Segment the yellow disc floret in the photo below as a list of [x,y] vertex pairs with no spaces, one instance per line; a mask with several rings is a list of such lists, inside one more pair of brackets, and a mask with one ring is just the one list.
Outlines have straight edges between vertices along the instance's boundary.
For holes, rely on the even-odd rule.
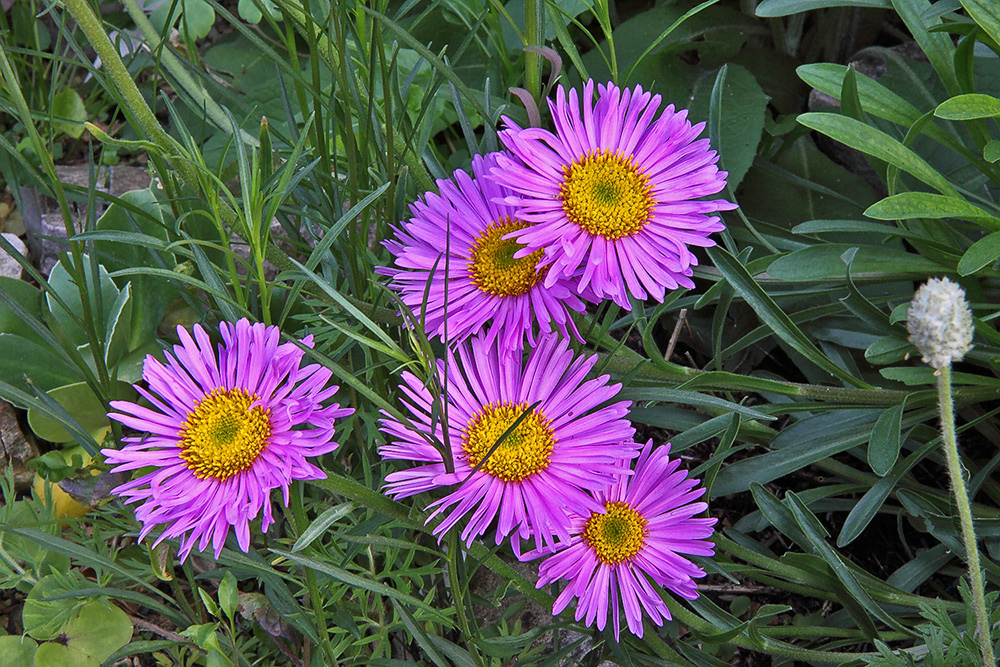
[[650,217],[655,203],[650,194],[651,188],[648,177],[633,164],[630,157],[623,157],[609,151],[589,151],[587,155],[564,167],[564,176],[559,195],[567,218],[591,234],[602,236],[609,240],[615,240],[637,233],[644,228]]
[[[535,408],[528,414],[489,457],[480,470],[504,481],[518,482],[548,467],[555,442],[549,420]],[[516,404],[504,403],[486,405],[471,419],[463,432],[462,447],[470,466],[474,468],[487,456],[501,437],[529,407],[527,403]]]
[[612,565],[630,560],[642,549],[647,531],[646,526],[647,520],[643,517],[626,502],[607,502],[605,506],[606,514],[593,513],[585,525],[582,535],[585,542],[594,550],[599,561],[605,564]]
[[179,435],[181,451],[180,456],[199,479],[211,477],[219,481],[223,481],[251,467],[266,446],[271,433],[269,412],[254,404],[260,398],[242,389],[227,390],[218,387],[198,402],[192,412],[188,413]]
[[543,251],[539,250],[519,259],[514,259],[514,254],[525,247],[515,240],[502,238],[507,234],[528,227],[530,223],[508,218],[502,218],[498,221],[490,224],[476,239],[471,250],[471,260],[468,265],[472,277],[472,281],[481,291],[498,296],[518,296],[526,293],[543,278],[547,267],[539,270],[535,267],[542,258]]

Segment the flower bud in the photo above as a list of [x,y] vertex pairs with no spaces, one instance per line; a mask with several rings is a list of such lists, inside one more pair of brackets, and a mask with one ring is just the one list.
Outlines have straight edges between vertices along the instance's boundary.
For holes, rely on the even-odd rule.
[[907,315],[907,328],[910,334],[909,341],[914,344],[923,356],[923,361],[938,370],[944,368],[961,359],[970,350],[974,331],[972,314],[961,286],[947,278],[940,279],[932,278],[918,289],[911,302]]

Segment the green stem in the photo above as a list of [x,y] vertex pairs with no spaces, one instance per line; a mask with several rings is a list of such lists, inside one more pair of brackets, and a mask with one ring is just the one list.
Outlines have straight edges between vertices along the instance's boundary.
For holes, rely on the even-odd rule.
[[[540,29],[544,19],[541,13],[545,3],[537,0],[525,0],[524,8],[525,28],[524,41],[526,46],[538,47],[543,45]],[[525,80],[526,88],[534,100],[538,101],[541,93],[541,55],[532,51],[525,51]]]
[[461,631],[465,638],[465,642],[474,661],[480,667],[485,667],[483,660],[473,642],[474,636],[470,627],[465,602],[463,584],[459,575],[461,548],[458,539],[457,531],[450,531],[448,535],[448,581],[456,612],[456,617]]
[[986,609],[983,580],[969,499],[963,475],[955,431],[951,385],[951,369],[949,365],[939,370],[937,386],[938,390],[942,435],[950,478],[959,515],[962,534],[969,570],[970,583],[977,628],[977,638],[981,651],[984,667],[995,667],[988,613]]

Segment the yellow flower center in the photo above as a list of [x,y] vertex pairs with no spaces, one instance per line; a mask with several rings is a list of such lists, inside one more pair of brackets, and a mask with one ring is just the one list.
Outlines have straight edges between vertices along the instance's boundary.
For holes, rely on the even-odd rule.
[[643,517],[626,502],[607,502],[605,506],[606,514],[593,513],[585,525],[582,535],[583,539],[595,552],[599,561],[605,564],[611,565],[630,560],[641,550],[647,532],[646,528],[647,520]]
[[[538,410],[532,410],[495,450],[480,470],[504,481],[518,482],[548,467],[555,440],[548,420]],[[529,407],[527,403],[515,404],[505,403],[485,405],[469,422],[463,433],[462,446],[471,468],[477,466],[494,448],[499,439]]]
[[536,266],[542,257],[544,251],[538,250],[523,258],[515,259],[513,254],[525,247],[512,239],[502,239],[506,234],[528,227],[529,223],[505,217],[489,225],[477,238],[471,250],[472,258],[468,265],[472,276],[472,281],[481,291],[500,296],[517,296],[525,294],[544,277],[547,267],[537,271]]
[[217,388],[198,402],[193,411],[188,414],[179,434],[181,451],[180,456],[199,479],[211,477],[219,481],[223,481],[251,467],[267,444],[272,431],[268,412],[257,406],[251,407],[258,397],[242,389],[228,390]]
[[602,236],[609,240],[616,240],[636,233],[643,229],[650,217],[655,202],[650,195],[651,189],[648,178],[640,169],[633,165],[630,157],[621,157],[609,151],[591,152],[564,168],[564,177],[560,190],[560,196],[567,218],[591,234]]

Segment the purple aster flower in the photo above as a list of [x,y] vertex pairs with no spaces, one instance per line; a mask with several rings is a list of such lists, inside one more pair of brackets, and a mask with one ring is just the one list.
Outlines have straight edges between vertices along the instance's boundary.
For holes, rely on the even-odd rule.
[[[280,487],[287,506],[291,480],[323,479],[326,473],[305,459],[334,451],[334,420],[352,413],[353,409],[321,404],[336,393],[338,386],[326,387],[332,372],[316,364],[300,366],[305,353],[294,343],[280,343],[280,329],[242,319],[235,324],[222,323],[217,357],[205,329],[195,324],[192,337],[183,327],[176,328],[182,343],[165,352],[166,366],[149,354],[144,360],[143,377],[150,390],[134,387],[153,409],[125,401],[112,401],[110,417],[146,435],[124,438],[125,448],[101,450],[116,472],[154,468],[141,476],[112,490],[130,503],[141,502],[134,512],[142,525],[140,541],[161,523],[165,528],[155,542],[180,536],[180,557],[182,562],[196,545],[203,551],[211,541],[217,559],[232,525],[241,549],[247,551],[250,543],[249,522],[263,512],[262,531],[273,523],[269,491]],[[312,348],[312,335],[300,342]]]
[[[709,540],[716,518],[694,518],[708,507],[705,502],[693,502],[704,493],[704,489],[694,489],[698,482],[678,468],[680,461],[668,459],[669,444],[652,451],[651,439],[642,450],[631,477],[621,473],[613,486],[596,494],[602,506],[599,510],[574,516],[572,520],[573,537],[567,546],[540,563],[538,588],[562,578],[569,582],[554,602],[553,613],[560,614],[574,597],[578,599],[575,618],[590,626],[596,621],[598,629],[604,630],[610,608],[616,642],[620,634],[620,609],[624,609],[628,629],[639,638],[643,635],[642,610],[658,625],[671,618],[669,610],[649,580],[685,599],[695,599],[698,595],[693,579],[705,576],[705,572],[680,554],[712,556],[715,547]],[[543,550],[530,553],[525,557],[538,557],[552,552]]]
[[[435,489],[460,485],[446,496],[430,504],[431,518],[446,512],[447,516],[433,531],[441,536],[468,514],[470,518],[460,537],[469,544],[497,518],[496,544],[510,534],[515,551],[519,551],[519,540],[533,536],[537,547],[554,544],[554,537],[569,540],[569,511],[584,513],[601,510],[603,506],[588,493],[603,490],[621,474],[629,474],[629,462],[638,452],[632,440],[634,430],[626,418],[630,401],[609,402],[618,394],[621,384],[608,384],[608,375],[585,381],[598,357],[574,357],[565,340],[552,335],[543,339],[523,365],[520,356],[500,351],[497,345],[477,338],[449,353],[448,365],[439,360],[438,375],[446,404],[433,409],[434,398],[417,377],[404,372],[401,388],[412,428],[387,415],[381,426],[390,442],[378,450],[383,457],[423,464],[387,475],[386,492],[394,497],[404,497]],[[428,441],[442,442],[444,414],[455,473],[446,473],[441,451]],[[523,420],[487,459],[498,440],[524,414]]]
[[440,194],[426,193],[423,200],[411,205],[414,217],[395,230],[396,238],[383,243],[395,257],[395,267],[381,267],[376,271],[391,278],[390,287],[400,293],[403,302],[415,313],[419,314],[427,297],[425,328],[429,335],[457,342],[483,330],[487,341],[499,337],[505,349],[521,350],[525,335],[533,346],[538,332],[546,336],[554,326],[566,337],[569,332],[580,338],[567,309],[583,311],[586,307],[568,278],[561,277],[541,283],[547,270],[536,268],[543,255],[540,250],[515,259],[515,254],[524,246],[506,236],[529,225],[515,216],[515,207],[498,202],[514,192],[485,177],[497,164],[496,153],[472,158],[473,179],[461,169],[454,172],[454,180],[437,180]]
[[637,87],[623,90],[612,84],[598,85],[598,101],[592,104],[594,81],[586,83],[581,101],[575,90],[558,89],[556,101],[549,104],[556,130],[555,134],[541,128],[521,128],[507,118],[500,138],[513,156],[500,155],[490,177],[516,192],[502,201],[517,207],[517,217],[532,225],[509,233],[508,237],[526,245],[514,258],[543,250],[542,265],[550,268],[543,281],[547,285],[565,277],[580,275],[578,290],[592,289],[598,298],[609,297],[626,310],[630,308],[628,294],[643,301],[649,295],[662,303],[666,288],[694,287],[690,277],[698,260],[688,246],[714,246],[708,235],[725,228],[714,212],[736,208],[730,201],[698,199],[722,191],[727,174],[717,169],[717,154],[709,148],[709,139],[696,140],[705,123],[692,126],[685,110],[677,111],[669,104],[654,122],[661,98]]

